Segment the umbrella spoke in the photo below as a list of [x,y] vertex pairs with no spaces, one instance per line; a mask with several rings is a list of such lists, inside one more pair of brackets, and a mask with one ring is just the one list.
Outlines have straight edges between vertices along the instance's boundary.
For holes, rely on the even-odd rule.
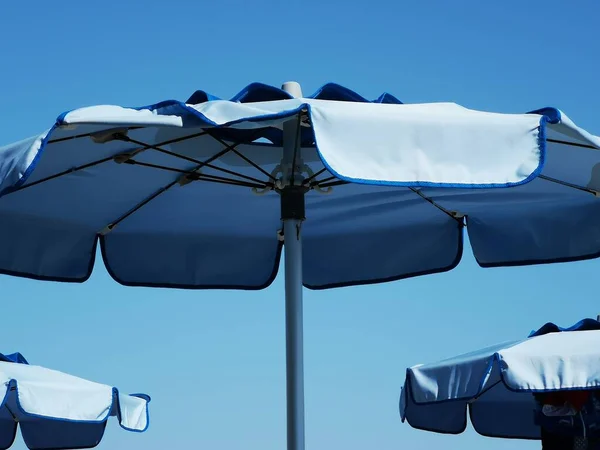
[[178,184],[179,180],[176,180],[163,187],[136,205],[124,214],[108,225],[98,234],[105,235],[111,231],[120,223],[140,209],[162,194],[170,189],[177,184]]
[[461,224],[464,225],[463,217],[465,217],[460,213],[455,211],[451,211],[447,209],[440,205],[431,198],[425,195],[421,190],[414,188],[410,187],[409,189],[423,199],[438,209],[454,219]]
[[573,146],[582,148],[586,148],[594,150],[598,150],[599,149],[591,145],[572,142],[555,139],[549,138],[546,139],[547,142],[559,144]]
[[[324,168],[314,173],[308,177],[303,181],[303,185],[306,186],[312,185],[313,184],[312,181],[322,174],[327,171],[327,168]],[[315,184],[318,184],[319,182],[320,181],[316,181]]]
[[114,157],[108,157],[100,160],[89,163],[57,173],[33,182],[29,184],[23,185],[7,193],[6,195],[23,190],[48,181],[86,169],[92,167],[96,166],[114,159]]
[[[145,145],[140,148],[117,155],[108,157],[59,172],[36,181],[19,187],[7,193],[6,195],[23,190],[48,181],[83,170],[99,165],[106,162],[120,158],[126,159],[132,157],[132,156],[150,148],[151,147]],[[165,145],[180,142],[202,136],[207,134],[205,130],[191,135],[173,139],[161,143],[158,145]],[[53,140],[49,140],[47,144],[52,144],[85,137],[90,137],[96,134],[96,132],[67,137]],[[207,160],[203,164],[209,163],[220,157],[229,151],[229,149],[225,149]],[[131,130],[138,129],[142,127],[133,127],[128,129]]]
[[228,148],[239,157],[247,163],[259,171],[270,179],[271,181],[276,182],[277,180],[275,177],[250,159],[234,148],[237,144],[235,146],[231,146],[221,139],[209,131],[208,130],[208,134],[214,139],[223,145]]
[[179,173],[187,177],[188,181],[204,180],[202,179],[220,181],[229,184],[242,186],[251,188],[264,189],[268,187],[272,187],[272,184],[267,184],[260,181],[257,183],[250,183],[245,181],[213,175],[203,174],[196,172],[202,167],[200,164],[198,168],[191,171],[160,165],[149,163],[141,162],[131,159],[121,162],[124,164],[135,165]]
[[496,382],[485,388],[480,392],[476,395],[474,396],[472,402],[477,400],[483,396],[486,393],[496,386],[502,383],[502,381],[501,379]]
[[336,180],[338,181],[334,181],[325,183],[317,183],[313,186],[315,187],[322,188],[327,188],[332,187],[349,184],[349,182],[341,180]]
[[550,182],[571,188],[597,196],[600,194],[598,191],[571,183],[550,177],[543,175],[539,175],[538,178]]
[[[82,138],[96,136],[99,132],[97,131],[92,132],[61,138],[52,139],[47,142],[47,145],[68,141]],[[208,134],[204,129],[202,132],[191,134],[193,135],[184,136],[172,139],[162,142],[156,145],[167,145],[180,142],[202,136]],[[129,127],[122,130],[128,131],[135,130],[144,129],[144,127]],[[150,148],[148,147],[143,149]]]
[[[92,132],[61,138],[59,138],[48,140],[47,145],[63,142],[71,140],[79,139],[87,137],[90,137],[97,133],[95,130],[94,132]],[[131,127],[127,129],[130,130],[134,130],[144,128],[142,127]]]
[[[145,148],[154,150],[164,154],[185,160],[197,164],[201,167],[206,167],[235,176],[257,183],[263,183],[262,180],[220,167],[214,165],[209,162],[203,162],[196,159],[167,150],[162,148],[157,145],[152,145],[141,142],[124,135],[120,135],[118,139],[138,145]],[[228,149],[236,152],[234,147],[240,144],[238,143],[234,145],[225,145]]]
[[322,186],[323,183],[327,183],[334,180],[338,180],[337,179],[335,176],[331,176],[320,180],[317,180],[309,184],[312,186],[313,186],[317,185]]
[[124,164],[139,165],[145,167],[160,169],[181,173],[182,177],[164,186],[148,197],[136,205],[124,214],[108,225],[99,233],[103,235],[108,233],[123,221],[177,184],[183,186],[193,181],[204,181],[213,183],[224,184],[253,188],[265,188],[269,186],[265,185],[257,185],[238,180],[211,175],[202,174],[197,172],[202,166],[198,165],[193,171],[188,171],[146,163],[141,163],[130,159],[123,162]]

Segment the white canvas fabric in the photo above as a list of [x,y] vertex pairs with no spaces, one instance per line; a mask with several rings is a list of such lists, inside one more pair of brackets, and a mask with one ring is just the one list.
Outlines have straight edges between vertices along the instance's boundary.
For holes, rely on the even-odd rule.
[[[452,103],[443,103],[400,105],[340,102],[310,99],[287,100],[246,104],[217,100],[187,107],[205,120],[208,125],[238,128],[281,127],[285,119],[299,111],[305,110],[314,129],[316,145],[323,162],[331,172],[343,180],[377,184],[391,184],[480,185],[485,186],[515,184],[525,181],[540,167],[542,155],[540,133],[541,116],[533,114],[503,114],[474,111]],[[104,105],[71,111],[64,116],[64,124],[102,124],[120,126],[182,126],[184,120],[177,115],[157,114],[150,110],[138,110]]]

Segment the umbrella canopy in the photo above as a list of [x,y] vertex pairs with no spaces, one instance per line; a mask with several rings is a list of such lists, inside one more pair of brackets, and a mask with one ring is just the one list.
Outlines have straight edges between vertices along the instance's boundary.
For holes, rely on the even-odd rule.
[[113,278],[124,285],[193,288],[261,289],[270,285],[277,272],[282,245],[279,189],[282,185],[283,122],[300,120],[297,157],[299,190],[306,191],[306,221],[303,225],[303,285],[316,289],[379,282],[450,270],[461,261],[464,228],[466,223],[475,256],[482,267],[540,263],[592,258],[600,255],[600,206],[595,196],[600,187],[600,140],[577,127],[560,111],[548,108],[529,114],[497,114],[473,111],[451,103],[406,105],[385,94],[372,103],[340,86],[327,85],[308,98],[294,99],[280,89],[253,83],[228,102],[198,91],[186,102],[168,101],[141,108],[99,106],[79,109],[60,115],[50,131],[0,149],[0,273],[50,280],[80,282],[90,277],[98,240],[106,267]]
[[148,410],[149,397],[143,394],[126,395],[119,393],[116,388],[86,380],[42,367],[30,365],[22,355],[18,353],[9,355],[0,355],[0,385],[4,387],[0,412],[0,449],[7,449],[11,447],[16,437],[17,426],[20,425],[22,436],[28,448],[37,450],[67,448],[92,448],[99,444],[103,436],[107,420],[111,416],[116,416],[122,428],[131,431],[143,432],[147,429],[149,421]]
[[473,428],[484,436],[506,438],[541,439],[540,423],[536,416],[538,405],[533,394],[594,389],[600,388],[600,322],[586,318],[569,328],[561,328],[550,322],[523,340],[508,342],[431,364],[418,365],[408,369],[400,403],[401,418],[415,428],[441,433],[460,434],[467,428],[467,411]]

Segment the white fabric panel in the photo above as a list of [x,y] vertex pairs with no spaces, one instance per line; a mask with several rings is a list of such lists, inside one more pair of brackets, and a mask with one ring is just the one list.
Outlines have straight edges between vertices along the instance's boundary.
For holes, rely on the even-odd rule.
[[[541,116],[532,114],[522,115],[501,114],[473,111],[451,103],[399,105],[340,102],[306,99],[296,99],[283,101],[241,104],[224,101],[213,101],[190,106],[203,117],[217,125],[229,124],[236,128],[260,126],[247,121],[262,118],[276,124],[284,119],[272,121],[274,117],[289,114],[302,109],[309,111],[317,145],[324,162],[338,178],[352,181],[381,184],[394,183],[420,183],[478,185],[501,185],[523,182],[538,169],[541,157],[538,128]],[[238,120],[245,123],[230,124]]]
[[511,388],[517,390],[553,390],[592,387],[600,386],[599,354],[600,348],[600,331],[580,331],[576,332],[552,333],[526,340],[516,346],[498,351],[504,382]]

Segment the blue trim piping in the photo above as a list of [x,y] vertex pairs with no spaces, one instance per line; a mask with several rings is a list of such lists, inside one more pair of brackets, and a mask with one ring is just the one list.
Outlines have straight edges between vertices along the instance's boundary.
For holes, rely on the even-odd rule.
[[540,109],[528,112],[527,114],[534,114],[538,115],[545,116],[550,124],[556,124],[560,123],[562,119],[562,115],[560,110],[556,108],[552,107],[539,108]]

